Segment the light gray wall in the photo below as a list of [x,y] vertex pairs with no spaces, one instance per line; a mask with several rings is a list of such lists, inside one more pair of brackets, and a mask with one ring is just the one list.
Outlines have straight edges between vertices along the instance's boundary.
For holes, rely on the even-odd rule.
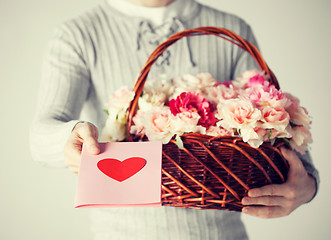
[[[0,142],[2,157],[0,168],[0,239],[26,239],[41,240],[76,239],[85,240],[90,239],[88,211],[83,209],[77,210],[73,208],[76,181],[76,177],[67,170],[45,168],[33,163],[28,150],[28,129],[34,110],[39,79],[42,54],[53,28],[61,22],[86,10],[102,0],[60,0],[54,1],[44,0],[25,1],[21,0],[1,1],[0,0],[0,73],[1,133]],[[331,18],[328,12],[331,8],[331,2],[327,0],[279,0],[275,1],[241,0],[226,1],[200,0],[207,4],[243,17],[252,27],[266,61],[279,79],[282,89],[299,97],[313,117],[313,130],[314,141],[311,152],[316,164],[320,171],[322,184],[318,195],[313,202],[298,209],[288,217],[272,220],[265,220],[247,216],[243,216],[251,239],[331,239],[330,223],[330,206],[329,202],[331,197],[329,172],[331,167],[328,149],[330,106],[330,94],[331,84],[330,76],[331,50],[330,46],[331,28]]]

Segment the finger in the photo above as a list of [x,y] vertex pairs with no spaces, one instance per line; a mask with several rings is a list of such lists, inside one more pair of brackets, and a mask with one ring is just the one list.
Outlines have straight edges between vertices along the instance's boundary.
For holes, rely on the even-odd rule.
[[244,207],[242,210],[242,212],[252,216],[264,218],[275,218],[285,216],[289,214],[285,211],[284,211],[282,207],[276,206],[250,206],[248,207]]
[[284,197],[274,196],[272,197],[268,196],[264,196],[262,197],[253,197],[255,198],[248,197],[244,197],[242,200],[242,204],[245,205],[255,205],[272,206],[284,206],[285,203],[286,205],[286,199],[285,201]]
[[78,175],[79,171],[79,168],[77,167],[71,167],[69,166],[70,171],[74,173],[76,175]]
[[79,169],[79,165],[75,164],[77,165],[67,165],[70,170],[75,174],[78,175]]
[[286,148],[282,147],[284,148],[281,148],[281,152],[286,160],[288,161],[289,165],[291,170],[296,171],[303,169],[303,165],[302,162],[295,152]]
[[72,156],[74,155],[68,155],[66,156],[65,157],[65,163],[68,168],[77,175],[79,171],[80,165],[80,157],[76,155]]
[[304,167],[302,162],[298,156],[294,151],[283,148],[281,150],[284,157],[285,158],[286,158],[289,164],[289,170],[287,178],[287,182],[297,182],[297,179],[301,179],[305,176],[303,175],[307,175],[307,172]]
[[71,135],[66,143],[64,148],[64,152],[65,162],[66,166],[68,166],[70,170],[76,174],[78,174],[80,164],[81,150],[81,142],[77,140],[75,136],[73,135]]
[[81,152],[73,147],[68,146],[68,147],[65,148],[64,157],[65,155],[65,164],[70,168],[78,168],[80,164]]
[[65,152],[65,161],[66,165],[71,166],[71,165],[75,165],[79,166],[80,162],[81,154],[78,150],[71,149],[71,150]]
[[254,197],[271,196],[282,196],[285,194],[286,190],[284,184],[280,185],[281,184],[270,184],[272,185],[268,185],[258,188],[252,189],[248,191],[248,196],[250,197]]
[[82,145],[81,141],[77,139],[78,138],[73,135],[71,135],[66,143],[64,147],[64,154],[68,159],[69,157],[72,158],[79,159],[81,154],[82,146]]
[[77,127],[77,133],[79,136],[83,141],[86,146],[89,153],[92,154],[98,154],[100,151],[99,145],[97,141],[98,136],[98,132],[97,128],[93,125],[89,123],[82,123],[82,127],[81,125],[78,129]]

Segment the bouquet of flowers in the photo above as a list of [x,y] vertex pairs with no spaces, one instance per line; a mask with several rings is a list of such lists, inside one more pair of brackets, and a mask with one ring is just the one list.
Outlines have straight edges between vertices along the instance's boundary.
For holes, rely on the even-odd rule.
[[[282,139],[298,152],[303,153],[307,150],[308,144],[312,142],[310,130],[311,119],[306,109],[300,105],[299,100],[295,97],[278,89],[268,81],[269,76],[262,71],[252,70],[243,73],[241,77],[232,81],[220,82],[215,79],[208,73],[202,73],[195,76],[188,74],[178,78],[170,79],[164,76],[146,82],[143,92],[138,101],[138,109],[133,119],[133,125],[129,132],[135,136],[146,137],[151,141],[161,141],[166,145],[171,139],[175,139],[179,148],[184,148],[180,136],[186,133],[198,133],[212,136],[227,137],[240,137],[252,147],[257,148],[264,142],[268,141],[272,144],[277,139]],[[123,141],[126,136],[126,119],[127,109],[135,94],[125,86],[112,93],[106,111],[108,115],[105,127],[102,132],[101,141]]]

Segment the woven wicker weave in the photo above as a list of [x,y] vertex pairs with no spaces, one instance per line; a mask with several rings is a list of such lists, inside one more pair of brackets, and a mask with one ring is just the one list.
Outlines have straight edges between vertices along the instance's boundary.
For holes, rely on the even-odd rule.
[[[182,135],[184,149],[179,149],[173,140],[163,146],[162,171],[162,205],[188,208],[211,209],[219,209],[237,211],[241,211],[242,207],[241,200],[250,189],[273,183],[281,183],[286,181],[288,165],[280,153],[279,148],[283,143],[279,142],[272,145],[266,142],[257,149],[251,147],[240,138],[230,137],[214,137],[193,133]],[[256,47],[249,42],[244,40],[236,34],[228,30],[214,27],[202,27],[176,33],[158,46],[150,56],[140,73],[134,88],[135,96],[128,109],[127,120],[128,134],[132,124],[132,120],[137,108],[138,99],[141,94],[150,69],[160,55],[171,45],[183,37],[187,37],[203,35],[214,35],[229,41],[248,52],[265,72],[270,75],[270,82],[279,88],[278,81],[263,59]],[[134,141],[134,136],[127,134],[127,141]]]

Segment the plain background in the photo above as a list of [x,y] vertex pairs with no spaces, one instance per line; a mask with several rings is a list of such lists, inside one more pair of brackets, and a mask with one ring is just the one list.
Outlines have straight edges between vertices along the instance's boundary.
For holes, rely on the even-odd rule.
[[[35,107],[43,52],[54,27],[66,20],[81,13],[100,2],[100,0],[34,0],[30,1],[16,0],[0,0],[0,81],[1,123],[0,208],[0,239],[9,240],[13,239],[42,240],[74,239],[87,240],[92,238],[89,228],[88,210],[72,208],[77,178],[66,169],[56,169],[41,167],[30,158],[28,146],[28,131]],[[320,172],[321,182],[319,193],[311,203],[301,207],[285,218],[269,220],[246,216],[244,218],[249,235],[253,240],[272,239],[331,239],[330,218],[331,179],[330,174],[331,161],[329,152],[330,98],[331,81],[330,76],[331,50],[330,46],[331,28],[331,18],[329,12],[331,5],[330,0],[279,0],[275,1],[241,0],[200,0],[207,4],[242,17],[251,25],[256,36],[265,59],[278,78],[282,89],[297,96],[313,117],[312,131],[315,142],[311,145],[311,152],[316,165]]]

